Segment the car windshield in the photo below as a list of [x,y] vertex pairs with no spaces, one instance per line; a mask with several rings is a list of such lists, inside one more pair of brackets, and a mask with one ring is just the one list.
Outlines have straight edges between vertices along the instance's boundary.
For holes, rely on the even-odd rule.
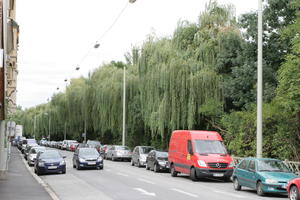
[[152,147],[141,147],[141,153],[144,154],[148,154],[151,150],[155,149]]
[[116,150],[131,150],[126,146],[116,146],[116,148],[115,146]]
[[282,172],[290,172],[290,171],[286,165],[281,161],[277,160],[259,160],[258,163],[258,171],[265,171]]
[[63,157],[58,153],[60,152],[54,151],[46,151],[40,155],[40,158],[43,159],[55,159]]
[[83,148],[79,150],[79,154],[82,155],[97,155],[98,157],[99,154],[97,150],[93,148]]
[[226,148],[222,142],[223,141],[211,140],[195,140],[194,142],[195,148],[195,152],[196,152],[200,154],[227,154]]
[[31,150],[31,154],[35,154],[39,152],[43,152],[47,149],[43,147],[38,147],[40,148],[32,148]]
[[168,157],[168,153],[166,152],[158,152],[156,153],[157,157],[161,158],[165,158]]

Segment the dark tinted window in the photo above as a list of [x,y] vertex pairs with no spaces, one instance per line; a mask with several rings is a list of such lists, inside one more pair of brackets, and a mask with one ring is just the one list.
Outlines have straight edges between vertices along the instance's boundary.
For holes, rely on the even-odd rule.
[[195,151],[200,154],[227,154],[226,148],[225,147],[221,141],[213,140],[195,140],[194,145],[195,143]]
[[248,161],[247,163],[247,160],[244,160],[242,161],[241,162],[238,167],[238,168],[242,169],[246,169]]
[[141,152],[139,153],[143,154],[147,154],[152,150],[155,148],[151,147],[141,147]]

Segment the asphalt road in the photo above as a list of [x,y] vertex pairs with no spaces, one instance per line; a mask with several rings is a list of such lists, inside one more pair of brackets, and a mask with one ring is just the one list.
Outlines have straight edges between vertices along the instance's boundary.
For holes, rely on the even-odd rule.
[[156,173],[140,168],[131,166],[129,162],[111,161],[104,160],[104,170],[77,170],[72,168],[72,160],[73,152],[61,151],[61,154],[67,156],[66,160],[67,164],[67,170],[66,174],[45,175],[40,176],[54,191],[61,200],[137,200],[151,199],[168,200],[192,200],[196,199],[213,200],[238,200],[242,199],[247,200],[258,200],[267,199],[272,200],[287,199],[287,196],[281,196],[271,195],[264,197],[257,196],[255,191],[245,188],[240,191],[235,191],[231,182],[225,182],[218,180],[209,180],[194,182],[191,181],[188,176],[182,175],[178,177],[173,177],[168,173]]

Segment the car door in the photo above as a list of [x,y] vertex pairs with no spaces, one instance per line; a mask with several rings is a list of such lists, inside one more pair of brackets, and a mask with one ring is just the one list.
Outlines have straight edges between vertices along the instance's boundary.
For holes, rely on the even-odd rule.
[[238,181],[241,186],[246,186],[245,174],[247,169],[248,163],[249,165],[249,160],[244,159],[244,160],[241,161],[241,162],[236,168],[234,172],[235,177],[237,177]]
[[256,173],[255,160],[250,160],[248,165],[247,170],[246,169],[244,173],[245,181],[245,186],[256,189]]

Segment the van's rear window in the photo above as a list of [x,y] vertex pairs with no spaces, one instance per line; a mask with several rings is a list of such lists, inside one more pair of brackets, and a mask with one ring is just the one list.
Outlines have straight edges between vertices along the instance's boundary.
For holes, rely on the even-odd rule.
[[199,153],[200,154],[227,154],[227,153],[226,149],[224,145],[221,141],[211,140],[195,140],[194,142],[195,152]]

